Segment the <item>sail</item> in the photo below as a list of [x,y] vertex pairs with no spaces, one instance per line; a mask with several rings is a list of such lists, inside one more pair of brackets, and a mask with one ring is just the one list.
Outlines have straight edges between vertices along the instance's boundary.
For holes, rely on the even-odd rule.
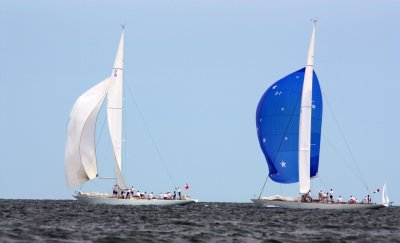
[[107,114],[109,130],[111,138],[115,160],[115,170],[118,184],[120,188],[127,188],[123,178],[121,170],[122,170],[122,107],[123,85],[123,65],[124,43],[124,31],[122,31],[120,41],[111,76],[112,82],[110,89],[108,93]]
[[110,86],[111,78],[107,78],[81,95],[75,103],[71,111],[67,129],[67,140],[65,152],[65,172],[67,184],[69,188],[79,185],[97,176],[97,169],[95,145],[95,136],[96,120],[101,106],[106,96]]
[[315,32],[315,21],[314,24],[313,29],[309,47],[303,85],[302,88],[302,92],[300,112],[299,137],[299,192],[302,194],[308,193],[310,189],[310,160],[311,138],[311,124],[312,102],[312,95],[313,91],[312,82],[313,78],[314,58]]
[[[303,85],[305,73],[305,67],[279,80],[269,87],[260,100],[257,108],[256,119],[257,132],[260,145],[266,159],[269,170],[269,176],[273,181],[281,183],[294,183],[299,181],[299,141],[300,109]],[[318,79],[313,71],[312,87],[311,132],[310,167],[310,177],[316,176],[318,171],[322,117],[322,97]]]
[[390,204],[390,202],[387,192],[386,182],[383,186],[382,191],[382,205],[386,206],[387,208]]

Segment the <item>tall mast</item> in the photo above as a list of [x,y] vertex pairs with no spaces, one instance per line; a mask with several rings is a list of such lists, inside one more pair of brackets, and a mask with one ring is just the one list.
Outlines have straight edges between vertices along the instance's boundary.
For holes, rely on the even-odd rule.
[[300,113],[299,136],[299,193],[302,194],[308,193],[310,189],[310,161],[311,139],[311,126],[312,104],[312,88],[313,80],[314,58],[315,33],[316,29],[316,22],[314,19],[313,23],[313,27],[308,53],[302,92],[301,104]]

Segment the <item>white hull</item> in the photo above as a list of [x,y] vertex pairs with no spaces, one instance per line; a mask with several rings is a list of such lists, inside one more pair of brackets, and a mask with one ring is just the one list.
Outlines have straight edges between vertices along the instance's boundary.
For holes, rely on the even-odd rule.
[[149,199],[121,199],[110,197],[98,196],[74,195],[74,196],[78,201],[83,202],[89,204],[97,204],[120,205],[124,205],[139,206],[148,205],[163,206],[180,205],[184,205],[198,202],[199,201],[195,199],[175,200],[171,200]]
[[271,200],[263,199],[251,199],[252,202],[259,206],[266,207],[277,207],[293,209],[323,209],[346,210],[350,210],[371,209],[375,209],[385,207],[383,204],[349,204],[345,203],[341,204],[337,203],[320,203],[316,202],[310,203],[306,202],[288,201]]

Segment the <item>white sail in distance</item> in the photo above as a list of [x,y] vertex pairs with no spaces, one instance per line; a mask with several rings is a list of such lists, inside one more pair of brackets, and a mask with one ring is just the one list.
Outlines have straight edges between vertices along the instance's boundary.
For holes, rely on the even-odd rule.
[[121,188],[127,188],[121,171],[122,171],[122,109],[123,87],[123,68],[124,46],[124,29],[121,34],[119,45],[111,75],[112,81],[107,97],[108,97],[107,108],[107,116],[110,135],[112,143],[115,160],[115,170],[117,181],[118,186]]
[[315,20],[312,33],[309,47],[306,67],[302,91],[300,114],[299,135],[299,190],[300,194],[304,194],[309,192],[310,188],[310,162],[311,140],[311,126],[312,104],[312,89],[313,79],[314,57],[315,33],[316,27]]
[[107,78],[81,95],[75,103],[70,113],[70,117],[67,128],[67,139],[65,153],[65,174],[68,187],[71,188],[84,183],[89,180],[94,179],[97,175],[96,149],[95,146],[95,134],[96,122],[99,110],[109,90],[111,78]]

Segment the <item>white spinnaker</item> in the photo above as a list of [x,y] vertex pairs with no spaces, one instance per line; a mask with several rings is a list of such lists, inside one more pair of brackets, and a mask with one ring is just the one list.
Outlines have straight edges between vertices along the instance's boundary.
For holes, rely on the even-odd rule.
[[112,81],[108,95],[107,112],[108,124],[113,147],[113,151],[115,156],[115,170],[116,174],[117,182],[120,188],[127,188],[123,178],[121,170],[122,170],[122,108],[123,86],[123,65],[124,43],[124,31],[122,31],[121,37],[113,68],[111,77]]
[[304,194],[309,192],[310,188],[310,160],[311,138],[311,124],[312,102],[312,88],[313,78],[314,56],[315,34],[315,29],[316,27],[314,22],[313,30],[309,47],[304,79],[302,91],[301,106],[300,114],[299,135],[299,190],[300,194]]
[[97,176],[97,169],[95,143],[95,134],[96,122],[99,110],[109,90],[111,78],[109,77],[87,91],[80,96],[75,103],[71,111],[67,129],[67,140],[65,152],[65,174],[68,187],[71,188],[81,184]]

